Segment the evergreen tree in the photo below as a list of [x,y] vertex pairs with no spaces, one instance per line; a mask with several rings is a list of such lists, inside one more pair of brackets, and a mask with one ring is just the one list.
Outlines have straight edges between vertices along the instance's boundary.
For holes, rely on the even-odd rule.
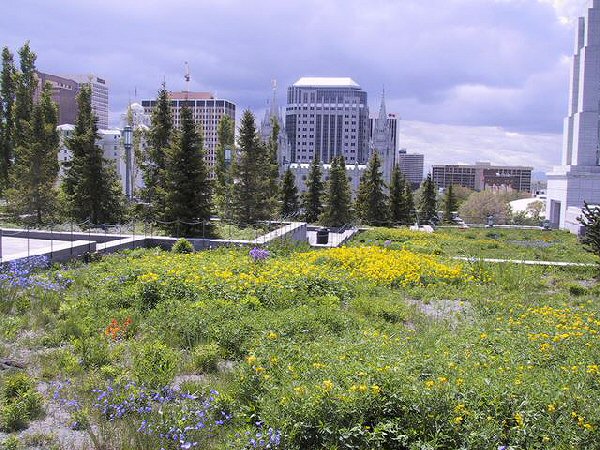
[[234,139],[235,129],[235,122],[228,116],[223,116],[218,125],[217,129],[218,143],[216,147],[215,177],[215,201],[219,214],[223,217],[229,216],[228,203],[230,199],[232,186],[231,167],[232,160],[227,163],[225,153],[227,148],[233,152],[229,157],[233,158]]
[[320,221],[323,225],[336,227],[346,225],[352,220],[351,203],[351,194],[346,171],[344,157],[340,155],[334,158],[331,165],[327,190],[326,203]]
[[295,217],[299,209],[299,201],[298,190],[295,184],[295,176],[289,167],[285,172],[282,182],[281,191],[281,199],[280,212],[282,217]]
[[322,197],[323,197],[324,185],[322,178],[322,172],[320,160],[316,155],[311,163],[306,183],[307,189],[303,196],[303,205],[305,217],[305,221],[309,223],[315,223],[319,218],[323,210]]
[[[581,224],[585,226],[585,233],[581,240],[586,250],[600,258],[600,206],[591,206],[584,202],[584,206],[582,210],[582,217],[577,218]],[[600,265],[598,267],[600,270]]]
[[8,185],[8,176],[14,153],[14,118],[13,114],[14,110],[15,94],[15,79],[16,73],[13,56],[7,47],[4,47],[2,51],[2,71],[0,75],[0,191]]
[[[410,191],[410,187],[406,181],[398,165],[395,165],[391,176],[389,202],[390,219],[393,225],[410,225],[411,209],[414,206],[412,202],[412,195]],[[406,193],[407,187],[410,197],[410,203]]]
[[120,183],[116,173],[116,169],[112,163],[104,159],[102,150],[96,143],[98,137],[97,118],[92,111],[91,102],[91,88],[88,84],[81,88],[77,98],[79,110],[73,134],[65,143],[72,154],[72,160],[65,164],[66,172],[62,186],[66,202],[66,209],[70,217],[79,221],[90,220],[92,224],[113,223],[121,219],[123,196]]
[[364,224],[383,226],[388,222],[387,196],[384,191],[385,187],[381,170],[381,162],[377,152],[373,152],[366,169],[360,180],[356,202],[356,209],[358,216]]
[[156,101],[156,105],[152,112],[150,129],[148,133],[148,146],[142,167],[143,177],[145,187],[142,191],[142,197],[144,201],[150,205],[151,215],[155,217],[164,212],[164,205],[161,200],[165,196],[163,176],[166,166],[166,153],[172,142],[174,126],[169,96],[164,83],[158,93]]
[[419,201],[419,220],[421,224],[427,224],[434,223],[438,220],[436,207],[437,205],[435,185],[430,174],[429,173],[426,179],[421,186],[421,195]]
[[14,138],[16,151],[14,157],[18,160],[18,148],[27,145],[27,140],[29,139],[30,127],[33,109],[33,99],[37,84],[37,76],[35,72],[35,68],[36,54],[32,52],[28,41],[18,51],[20,59],[20,71],[16,75],[16,87],[14,113],[15,127],[15,133]]
[[57,107],[52,99],[52,86],[47,82],[43,88],[39,105],[34,105],[28,138],[26,143],[19,147],[20,158],[15,167],[12,177],[12,188],[8,191],[9,207],[15,216],[33,215],[37,224],[41,223],[50,216],[56,210],[57,202],[57,192],[55,188],[59,170],[58,159],[59,137],[57,129],[58,119]]
[[[168,150],[166,156],[166,166],[164,174],[165,192],[165,209],[163,219],[168,222],[180,221],[166,227],[172,232],[178,229],[181,234],[188,236],[201,234],[211,235],[212,231],[208,223],[211,211],[211,189],[207,167],[204,154],[202,132],[196,129],[191,109],[185,105],[180,111],[181,123],[181,129],[177,132],[173,144]],[[206,222],[204,226],[190,225],[197,222]]]
[[447,223],[452,223],[453,216],[453,212],[456,212],[457,208],[457,200],[453,189],[453,185],[451,185],[446,189],[446,194],[444,198],[444,221]]
[[269,191],[271,196],[270,207],[274,210],[280,196],[279,193],[279,167],[278,162],[280,126],[276,117],[272,116],[270,120],[272,126],[271,133],[267,145],[267,149],[269,177]]
[[406,206],[407,216],[406,221],[406,225],[410,225],[414,223],[415,217],[415,206],[413,194],[410,183],[405,181],[404,196],[404,201]]
[[233,198],[233,210],[234,220],[241,225],[249,225],[269,218],[269,171],[264,169],[267,158],[266,147],[257,135],[254,115],[247,109],[243,114],[240,127],[238,156],[234,159],[233,171],[234,175]]

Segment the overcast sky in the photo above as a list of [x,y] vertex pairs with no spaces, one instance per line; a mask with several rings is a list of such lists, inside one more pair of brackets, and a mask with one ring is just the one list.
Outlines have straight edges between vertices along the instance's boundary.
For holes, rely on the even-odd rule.
[[38,69],[52,73],[96,73],[110,82],[111,123],[116,124],[129,99],[152,99],[164,78],[170,90],[184,89],[184,61],[189,61],[192,77],[191,90],[209,90],[238,104],[238,113],[249,107],[262,118],[272,79],[278,80],[280,102],[285,100],[285,88],[301,76],[350,76],[368,91],[372,113],[376,113],[383,85],[389,111],[401,116],[400,146],[426,155],[426,163],[490,161],[500,163],[535,165],[536,170],[545,170],[560,162],[562,123],[567,107],[569,66],[574,44],[574,18],[585,13],[585,0],[171,0],[0,0],[0,44],[15,50],[27,39],[38,56]]

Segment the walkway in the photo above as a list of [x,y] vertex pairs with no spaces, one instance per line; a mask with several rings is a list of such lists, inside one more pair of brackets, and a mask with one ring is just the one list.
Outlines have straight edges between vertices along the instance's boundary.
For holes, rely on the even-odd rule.
[[309,244],[314,247],[338,247],[346,242],[359,231],[357,228],[346,229],[343,233],[330,232],[328,242],[327,244],[317,244],[316,239],[316,231],[307,230],[306,234],[308,239]]
[[528,260],[494,259],[496,258],[486,258],[466,257],[456,256],[451,259],[466,261],[471,262],[475,262],[506,263],[510,263],[528,265],[553,266],[572,267],[595,267],[599,264],[593,263],[578,263],[574,262],[552,261]]

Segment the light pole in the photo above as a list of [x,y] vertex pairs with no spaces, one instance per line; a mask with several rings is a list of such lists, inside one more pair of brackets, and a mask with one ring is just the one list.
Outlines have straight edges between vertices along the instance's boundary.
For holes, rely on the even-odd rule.
[[124,145],[125,153],[125,192],[126,196],[130,201],[132,198],[132,185],[131,181],[132,163],[132,140],[133,130],[130,125],[126,125],[123,130]]

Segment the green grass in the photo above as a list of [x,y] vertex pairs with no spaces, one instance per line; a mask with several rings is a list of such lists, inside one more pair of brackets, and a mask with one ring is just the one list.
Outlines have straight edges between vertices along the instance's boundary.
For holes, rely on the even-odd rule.
[[[368,449],[527,448],[600,448],[600,411],[597,407],[600,382],[600,311],[597,300],[600,296],[596,267],[559,268],[506,264],[464,263],[461,270],[475,277],[446,281],[431,279],[399,286],[375,275],[370,282],[337,265],[324,250],[313,266],[303,265],[305,249],[273,248],[271,258],[255,264],[244,249],[223,249],[189,255],[176,255],[155,250],[139,250],[105,257],[100,262],[44,272],[40,276],[55,277],[56,271],[74,281],[66,290],[22,292],[3,308],[0,347],[32,351],[31,370],[47,381],[70,381],[63,391],[64,398],[78,398],[83,408],[70,412],[102,447],[150,449],[168,445],[157,436],[137,433],[143,416],[155,424],[186,421],[181,411],[198,406],[193,399],[145,416],[130,412],[121,419],[109,420],[95,407],[97,392],[111,383],[117,393],[130,380],[159,385],[184,375],[182,386],[203,398],[216,388],[214,415],[230,411],[232,418],[209,433],[196,433],[200,448],[247,448],[250,437],[273,428],[282,432],[280,449]],[[539,259],[592,261],[569,234],[502,229],[494,239],[488,230],[449,231],[415,240],[383,228],[360,234],[351,245],[380,244],[425,253],[442,262],[455,255],[534,259],[531,252],[540,250]],[[552,246],[537,248],[523,246],[521,241],[553,242]],[[399,258],[399,265],[412,260]]]
[[451,256],[465,256],[479,258],[497,258],[525,260],[565,261],[590,263],[599,262],[597,257],[585,251],[576,236],[566,231],[554,230],[550,231],[490,228],[472,228],[468,229],[452,228],[441,228],[429,236],[409,231],[405,228],[399,229],[375,228],[361,233],[354,238],[351,245],[363,245],[370,243],[377,245],[383,245],[388,239],[390,248],[403,248],[417,252]]

